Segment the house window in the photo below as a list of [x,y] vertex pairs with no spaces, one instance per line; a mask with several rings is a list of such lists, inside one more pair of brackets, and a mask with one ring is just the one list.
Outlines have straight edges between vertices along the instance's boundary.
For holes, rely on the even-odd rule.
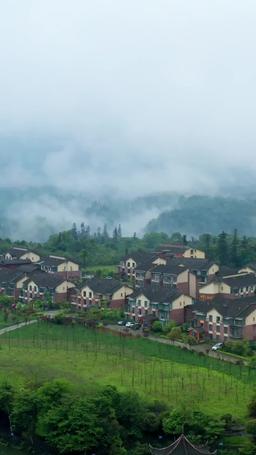
[[216,316],[216,323],[219,324],[220,322],[220,317],[218,316]]
[[216,325],[216,333],[218,333],[219,335],[220,331],[220,325]]
[[134,269],[136,265],[135,266],[135,262],[134,263],[133,261],[132,266]]
[[208,328],[209,332],[212,332],[212,326],[213,328],[212,324],[209,324]]
[[128,262],[127,265],[128,268],[130,268],[130,262]]
[[228,327],[225,326],[224,329],[224,334],[226,334],[227,336],[228,332]]
[[83,297],[86,298],[86,291],[83,291]]
[[89,298],[92,298],[92,293],[93,292],[89,291]]
[[138,302],[138,306],[141,306],[141,300],[139,298]]
[[29,291],[32,291],[33,288],[32,285],[29,285]]
[[147,308],[148,304],[148,302],[146,301],[144,301],[144,307]]
[[213,320],[213,316],[211,315],[209,315],[209,322],[212,322]]

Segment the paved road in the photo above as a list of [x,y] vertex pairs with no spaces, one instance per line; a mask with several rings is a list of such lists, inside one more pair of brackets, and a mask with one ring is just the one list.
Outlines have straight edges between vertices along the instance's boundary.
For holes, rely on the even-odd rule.
[[2,329],[0,331],[0,335],[2,335],[11,331],[16,330],[20,328],[37,322],[37,319],[33,320],[32,320],[25,322],[18,323]]
[[[236,365],[238,358],[227,355],[221,351],[212,351],[208,344],[204,343],[196,345],[191,345],[185,344],[181,342],[169,340],[165,338],[155,337],[157,336],[148,335],[147,339],[160,343],[180,347],[185,347],[190,350],[198,353],[202,353],[211,357],[223,360],[229,363],[235,363]],[[115,325],[108,325],[107,327],[111,330],[118,332],[124,333],[124,327]],[[143,336],[142,330],[135,330],[129,329],[129,332],[125,332],[133,336]]]

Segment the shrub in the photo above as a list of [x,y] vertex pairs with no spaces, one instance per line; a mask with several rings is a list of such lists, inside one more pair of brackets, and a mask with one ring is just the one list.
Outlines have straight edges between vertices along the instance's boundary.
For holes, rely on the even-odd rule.
[[182,331],[180,327],[173,327],[171,331],[169,332],[168,337],[169,339],[173,340],[177,340],[181,339],[182,333]]
[[171,321],[167,322],[167,323],[163,325],[163,332],[167,334],[168,333],[175,327],[176,327],[176,322],[174,321]]
[[158,333],[163,331],[163,327],[161,322],[159,321],[154,321],[152,325],[152,331],[154,332],[158,332]]

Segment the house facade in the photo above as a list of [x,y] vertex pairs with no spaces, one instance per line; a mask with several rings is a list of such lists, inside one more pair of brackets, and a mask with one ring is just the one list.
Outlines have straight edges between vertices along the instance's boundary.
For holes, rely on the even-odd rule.
[[25,260],[36,263],[40,261],[40,255],[37,253],[33,251],[26,249],[28,248],[13,247],[5,253],[4,258],[6,261],[10,261],[18,259],[21,260]]
[[51,300],[52,303],[58,303],[65,302],[69,300],[69,289],[75,288],[75,284],[72,282],[63,278],[56,274],[50,274],[43,272],[39,272],[34,274],[33,274],[24,281],[20,290],[19,299],[24,303],[28,303],[34,300]]
[[255,295],[256,291],[256,275],[252,273],[246,274],[248,273],[242,274],[236,275],[237,276],[225,277],[216,277],[210,282],[204,286],[199,289],[199,299],[202,301],[206,301],[212,299],[219,294],[225,294],[232,298],[237,298],[241,296],[246,297]]
[[63,257],[51,255],[45,258],[40,262],[41,270],[48,273],[57,273],[64,278],[68,279],[71,278],[80,278],[81,273],[80,272],[80,265],[75,261],[74,260]]
[[91,305],[99,305],[99,306],[107,304],[108,307],[118,309],[124,309],[126,303],[127,297],[134,291],[131,287],[126,285],[119,281],[111,278],[97,279],[99,278],[93,278],[88,280],[80,287],[76,297],[72,303],[81,309],[87,307]]
[[180,293],[176,290],[167,290],[150,286],[146,287],[141,289],[138,289],[128,297],[127,312],[126,310],[127,317],[137,322],[143,322],[148,316],[152,316],[160,321],[165,322],[172,320],[178,323],[185,323],[185,307],[193,304],[193,300],[190,296]]
[[200,327],[204,329],[206,335],[211,339],[224,342],[228,340],[246,339],[251,341],[256,340],[256,296],[252,297],[235,299],[230,299],[224,296],[216,296],[213,300],[199,304],[195,304],[192,309],[192,327],[196,328]]

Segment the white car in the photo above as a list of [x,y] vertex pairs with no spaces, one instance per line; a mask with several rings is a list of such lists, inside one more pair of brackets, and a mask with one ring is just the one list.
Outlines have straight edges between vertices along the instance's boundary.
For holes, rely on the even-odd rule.
[[127,327],[132,327],[136,324],[133,322],[132,322],[128,321],[125,325]]
[[220,343],[216,343],[214,346],[213,345],[211,349],[214,351],[216,351],[222,348],[223,347],[223,343],[219,342]]

